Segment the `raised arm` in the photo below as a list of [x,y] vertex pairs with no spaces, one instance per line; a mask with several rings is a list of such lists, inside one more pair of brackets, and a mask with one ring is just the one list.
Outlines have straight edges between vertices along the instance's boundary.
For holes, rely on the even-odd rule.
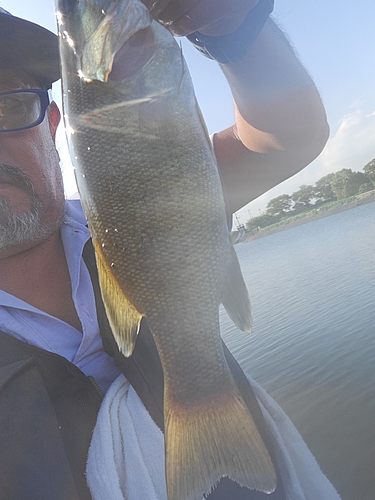
[[269,20],[260,34],[251,47],[244,59],[236,63],[220,65],[231,87],[236,106],[236,124],[230,128],[215,135],[214,141],[217,157],[227,191],[231,208],[233,212],[271,188],[304,168],[320,154],[328,138],[329,130],[324,109],[318,92],[312,80],[297,58],[285,37],[273,21]]
[[[272,20],[268,19],[253,43],[239,61],[219,64],[229,83],[235,102],[235,125],[214,135],[214,146],[231,210],[234,212],[266,191],[304,168],[320,154],[328,138],[329,129],[324,108],[315,84],[298,59],[285,36]],[[182,36],[198,31],[203,35],[220,36],[234,32],[257,5],[259,0],[169,0],[143,0],[154,16],[176,35]]]

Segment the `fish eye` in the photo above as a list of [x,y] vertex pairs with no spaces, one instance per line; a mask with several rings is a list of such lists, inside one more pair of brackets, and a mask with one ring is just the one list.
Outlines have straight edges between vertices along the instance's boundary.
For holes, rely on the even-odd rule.
[[78,3],[79,0],[59,0],[58,3],[58,10],[61,14],[66,15],[72,12],[74,8]]

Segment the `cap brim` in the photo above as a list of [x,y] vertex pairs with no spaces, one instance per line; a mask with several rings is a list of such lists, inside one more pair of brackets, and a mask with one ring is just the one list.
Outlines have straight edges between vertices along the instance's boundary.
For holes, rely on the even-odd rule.
[[21,69],[31,75],[43,88],[50,88],[53,82],[57,81],[60,77],[60,71],[58,45],[58,37],[50,31],[38,25],[20,18],[11,15],[0,13],[0,67],[8,67]]

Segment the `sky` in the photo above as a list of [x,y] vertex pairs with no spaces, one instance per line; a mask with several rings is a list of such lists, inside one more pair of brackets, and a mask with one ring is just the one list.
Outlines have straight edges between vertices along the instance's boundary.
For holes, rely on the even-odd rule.
[[[331,132],[329,140],[322,154],[300,173],[269,191],[236,213],[237,220],[242,223],[264,211],[268,201],[281,194],[291,194],[303,184],[313,184],[324,175],[346,168],[361,170],[366,163],[375,157],[375,31],[373,27],[375,16],[375,0],[362,0],[358,3],[341,0],[275,0],[274,17],[289,37],[299,57],[313,78],[321,94],[326,109]],[[221,130],[233,124],[233,103],[228,85],[217,64],[203,57],[187,42],[183,41],[183,51],[192,76],[198,101],[210,133]],[[55,5],[54,0],[0,0],[0,6],[13,14],[37,23],[56,32]],[[62,125],[57,136],[67,196],[76,191],[73,172],[70,164],[64,137],[64,131]],[[59,84],[55,84],[53,90],[54,99],[61,105]]]

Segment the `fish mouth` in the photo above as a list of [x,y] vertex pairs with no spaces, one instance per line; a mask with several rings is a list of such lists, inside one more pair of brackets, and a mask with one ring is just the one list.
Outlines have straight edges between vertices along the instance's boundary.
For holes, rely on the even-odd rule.
[[149,64],[155,56],[157,50],[157,46],[153,30],[151,27],[147,27],[133,34],[122,46],[117,52],[114,58],[112,69],[109,75],[108,79],[112,81],[117,82],[133,77]]
[[[132,57],[134,57],[134,51],[138,50],[131,41],[128,45],[127,42],[135,35],[151,26],[152,22],[151,16],[145,5],[140,2],[112,2],[112,7],[106,12],[102,11],[100,18],[96,27],[91,33],[83,44],[80,59],[80,67],[78,72],[81,78],[88,83],[94,80],[107,82],[110,74],[113,70],[113,66],[116,56],[119,51],[124,52],[123,45],[126,49],[125,52],[129,52],[129,48],[132,47]],[[144,34],[138,35],[142,38]],[[139,55],[135,59],[139,59]]]

